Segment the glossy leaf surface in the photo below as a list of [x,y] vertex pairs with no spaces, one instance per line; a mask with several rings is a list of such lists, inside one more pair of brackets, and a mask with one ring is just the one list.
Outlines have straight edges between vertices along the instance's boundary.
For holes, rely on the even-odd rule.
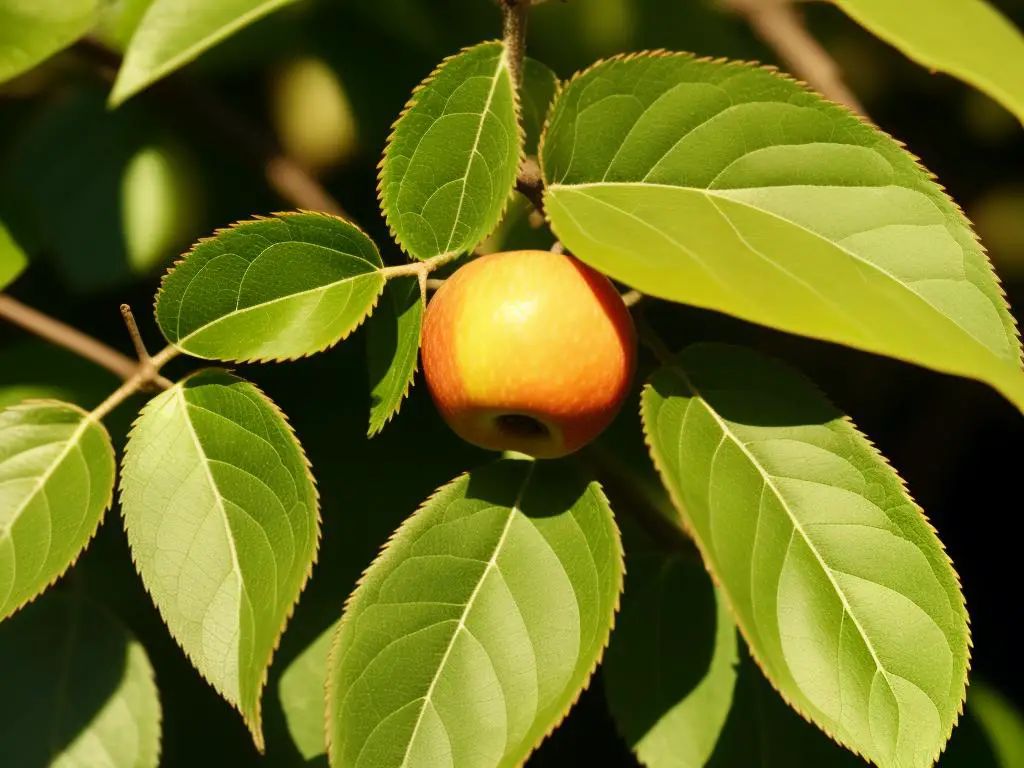
[[155,306],[158,324],[169,342],[191,355],[202,358],[238,361],[291,359],[322,351],[347,336],[372,310],[385,283],[380,256],[373,242],[356,227],[338,218],[314,213],[295,213],[240,223],[198,243],[165,278]]
[[655,464],[727,599],[755,657],[785,699],[839,741],[883,768],[923,768],[931,766],[949,737],[965,696],[969,641],[967,616],[957,578],[938,538],[891,468],[871,445],[805,378],[783,365],[740,347],[696,344],[654,375],[642,396],[643,419]]
[[48,400],[31,400],[0,411],[0,619],[4,619],[42,592],[69,568],[93,536],[112,500],[116,467],[113,448],[107,430],[84,411],[70,403]]
[[724,312],[745,320],[902,359],[941,371],[987,381],[1024,410],[1024,377],[1019,340],[996,277],[966,218],[920,165],[899,144],[845,110],[770,71],[744,64],[696,59],[684,54],[642,54],[600,63],[573,80],[560,94],[550,119],[540,158],[548,185],[545,206],[556,234],[580,259],[647,294]]
[[256,20],[294,1],[290,0],[219,0],[212,2],[205,0],[153,0],[137,23],[130,40],[110,98],[111,104],[116,106],[145,88],[196,58],[205,51]]
[[277,408],[250,383],[218,371],[207,371],[191,376],[147,403],[130,436],[122,470],[121,503],[129,542],[138,571],[170,631],[198,671],[242,714],[258,747],[262,749],[261,696],[272,655],[314,562],[319,534],[317,494],[301,447]]
[[1018,75],[1024,68],[1024,35],[988,0],[902,0],[898,4],[879,0],[830,0],[870,31],[930,70],[949,73],[990,95],[1024,122],[1024,80]]
[[550,462],[502,461],[465,475],[440,490],[398,530],[350,599],[339,629],[328,679],[328,734],[330,762],[336,767],[373,765],[518,766],[553,727],[560,722],[588,680],[607,641],[622,584],[622,551],[615,522],[599,487],[578,477],[570,466]]
[[504,46],[499,42],[488,42],[471,47],[444,61],[416,91],[396,125],[384,154],[379,187],[382,209],[396,240],[411,256],[420,259],[469,251],[497,226],[514,187],[521,151],[516,97]]

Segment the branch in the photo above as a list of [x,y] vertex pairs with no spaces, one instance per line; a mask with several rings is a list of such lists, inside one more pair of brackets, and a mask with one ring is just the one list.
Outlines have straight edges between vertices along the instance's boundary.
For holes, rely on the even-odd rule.
[[136,368],[136,372],[94,410],[90,414],[90,418],[95,421],[100,421],[130,396],[155,384],[166,389],[174,385],[158,373],[164,365],[179,354],[179,350],[169,345],[156,355],[139,364]]
[[521,87],[525,55],[528,12],[532,0],[499,0],[503,14],[503,39],[509,58],[509,68],[513,85],[517,93]]
[[138,372],[138,364],[129,357],[86,334],[66,324],[21,303],[6,294],[0,294],[0,317],[44,339],[64,348],[105,368],[124,380],[132,378]]
[[[223,143],[262,167],[269,186],[283,199],[296,208],[324,212],[350,219],[344,209],[302,165],[282,152],[270,136],[240,114],[230,109],[207,92],[190,83],[181,74],[173,74],[151,86],[142,94],[165,103],[177,117],[197,118],[222,138]],[[121,56],[100,43],[86,38],[72,48],[83,57],[92,62],[111,80],[121,64]]]
[[860,114],[865,114],[865,110],[857,98],[844,82],[838,64],[806,29],[800,12],[792,6],[792,0],[720,0],[724,5],[744,17],[763,41],[774,49],[788,70],[830,100],[843,104]]
[[404,276],[415,276],[421,283],[421,287],[426,287],[426,277],[435,270],[459,257],[459,252],[442,254],[423,261],[416,261],[400,265],[385,267],[380,272],[388,279]]
[[516,182],[516,189],[528,199],[536,211],[543,215],[544,211],[543,193],[544,187],[539,166],[534,159],[526,157],[521,165]]

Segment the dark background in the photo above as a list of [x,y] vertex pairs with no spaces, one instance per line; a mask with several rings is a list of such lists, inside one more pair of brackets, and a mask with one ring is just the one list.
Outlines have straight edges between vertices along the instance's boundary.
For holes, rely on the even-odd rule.
[[[195,113],[148,92],[112,114],[101,107],[108,86],[86,59],[72,51],[0,90],[0,216],[35,259],[9,293],[130,353],[117,305],[131,302],[153,351],[161,342],[149,309],[164,266],[193,240],[235,220],[291,207],[268,190],[261,170]],[[276,676],[303,647],[339,616],[343,600],[387,536],[437,486],[488,457],[452,437],[418,386],[397,420],[372,442],[365,439],[368,399],[362,332],[328,353],[294,363],[244,369],[287,412],[313,463],[323,498],[324,540],[319,562],[276,659],[265,701],[268,756],[258,758],[239,717],[203,683],[169,636],[135,577],[115,509],[72,576],[117,613],[143,641],[156,667],[164,712],[164,765],[293,765],[301,762],[290,745],[277,701]],[[1020,472],[1024,453],[1024,419],[984,385],[940,375],[882,358],[792,337],[687,307],[660,307],[651,316],[673,344],[712,339],[745,342],[787,360],[809,374],[887,455],[938,530],[961,576],[974,630],[973,679],[983,679],[1024,707],[1024,680],[1015,625],[1021,583],[1016,518],[1022,512]],[[500,14],[487,0],[317,0],[277,12],[207,54],[184,74],[281,141],[290,139],[274,113],[281,103],[281,74],[299,55],[320,57],[345,87],[356,135],[344,158],[322,172],[325,185],[382,247],[386,261],[399,262],[376,206],[376,168],[391,124],[416,84],[444,57],[469,44],[500,35]],[[807,4],[808,24],[833,54],[874,121],[921,158],[974,220],[1004,282],[1011,306],[1024,307],[1024,129],[1002,108],[949,77],[930,74],[866,33],[830,5]],[[776,63],[743,22],[700,0],[552,0],[532,13],[528,52],[566,77],[598,58],[624,51],[658,47]],[[6,326],[0,326],[0,397],[11,384],[43,385],[86,405],[95,405],[117,385],[106,373]],[[600,674],[567,721],[530,761],[531,766],[636,764],[606,716]],[[124,173],[140,148],[159,146],[175,180],[168,204],[152,188],[156,207],[171,211],[168,236],[140,256],[125,239],[158,229],[146,213],[124,212]],[[119,408],[109,425],[116,442],[122,442],[139,400]],[[1024,26],[1024,2],[999,0],[995,4]],[[174,376],[191,368],[180,359],[167,370]],[[303,111],[303,120],[316,121],[323,109]]]

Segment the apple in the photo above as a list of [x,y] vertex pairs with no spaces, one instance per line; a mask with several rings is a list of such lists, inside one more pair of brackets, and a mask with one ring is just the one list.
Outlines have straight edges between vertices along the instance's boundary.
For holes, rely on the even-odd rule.
[[544,251],[515,251],[486,255],[466,264],[445,281],[429,303],[424,320],[422,356],[425,379],[434,402],[450,427],[466,441],[487,449],[518,452],[538,458],[557,458],[574,452],[595,438],[613,420],[630,388],[636,365],[636,334],[632,319],[618,292],[606,277],[570,256]]

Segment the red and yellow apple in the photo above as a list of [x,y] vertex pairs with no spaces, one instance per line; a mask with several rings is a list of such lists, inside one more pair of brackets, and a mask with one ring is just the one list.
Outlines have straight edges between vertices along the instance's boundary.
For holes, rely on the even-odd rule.
[[629,390],[636,362],[636,333],[628,310],[610,280],[572,257],[545,251],[519,251],[491,254],[468,263],[446,280],[430,301],[425,315],[422,348],[423,369],[429,390],[442,416],[457,434],[470,443],[487,449],[516,451],[538,458],[555,458],[572,453],[596,437],[613,420]]

